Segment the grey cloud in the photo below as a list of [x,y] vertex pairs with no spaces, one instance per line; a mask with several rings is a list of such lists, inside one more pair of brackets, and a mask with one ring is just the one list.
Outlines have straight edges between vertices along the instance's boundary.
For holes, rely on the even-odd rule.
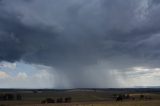
[[[154,48],[150,48],[150,42],[145,42],[145,44],[139,43],[144,41],[144,39],[148,39],[154,36],[160,32],[159,19],[159,5],[157,5],[157,1],[150,2],[151,0],[142,1],[136,0],[133,1],[129,0],[124,1],[120,0],[81,0],[72,0],[68,1],[64,0],[56,0],[52,1],[48,0],[45,1],[41,0],[31,0],[27,3],[19,0],[12,2],[7,0],[3,2],[0,15],[0,60],[13,62],[22,60],[28,63],[41,64],[53,67],[60,71],[58,73],[65,73],[65,74],[73,85],[74,86],[98,86],[98,83],[103,82],[101,78],[97,77],[95,67],[99,67],[98,62],[101,61],[105,61],[107,65],[106,70],[102,72],[106,74],[106,79],[111,79],[109,75],[112,69],[118,69],[122,70],[125,68],[140,65],[157,65],[157,58],[159,58],[158,43],[157,44]],[[99,80],[96,84],[94,78],[88,77],[85,73],[89,66],[93,66],[90,75],[95,77]],[[152,4],[152,8],[148,7]],[[79,81],[74,80],[78,78]],[[17,6],[21,4],[22,6]],[[106,83],[110,85],[109,82]]]

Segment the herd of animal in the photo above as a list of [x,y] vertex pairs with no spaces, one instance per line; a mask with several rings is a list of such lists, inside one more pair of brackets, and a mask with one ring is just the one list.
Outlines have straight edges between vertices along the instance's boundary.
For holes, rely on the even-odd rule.
[[65,98],[56,98],[58,99],[48,98],[46,99],[41,101],[41,104],[50,103],[71,103],[72,99],[71,97],[67,97]]
[[22,100],[22,96],[19,94],[5,93],[1,94],[0,95],[0,101],[7,101],[18,100]]
[[[142,94],[141,93],[138,97],[132,96],[129,94],[115,94],[114,96],[113,94],[113,99],[116,101],[131,100],[150,100],[152,99],[151,96],[147,96]],[[72,97],[63,97],[65,98],[59,97],[61,98],[52,99],[54,98],[47,98],[41,101],[41,104],[52,103],[71,103],[72,101]],[[0,101],[9,101],[18,100],[22,100],[22,95],[20,94],[4,93],[2,94],[0,94]]]
[[131,96],[128,94],[117,94],[119,95],[114,95],[114,97],[113,98],[117,101],[130,100],[137,100],[135,99],[142,100],[151,100],[153,98],[151,96],[147,96],[142,94],[137,97],[133,96]]
[[[132,96],[129,94],[115,94],[117,95],[113,95],[115,96],[113,97],[115,101],[131,100],[151,100],[152,99],[151,96],[147,96],[142,94],[141,93],[138,97]],[[59,98],[55,99],[49,98],[46,99],[41,101],[42,104],[49,103],[71,103],[72,99],[71,97],[67,97],[65,98]]]

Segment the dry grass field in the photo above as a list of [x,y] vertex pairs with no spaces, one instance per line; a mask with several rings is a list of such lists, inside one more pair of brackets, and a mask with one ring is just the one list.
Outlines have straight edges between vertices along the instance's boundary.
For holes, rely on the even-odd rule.
[[153,100],[151,101],[131,101],[117,102],[111,101],[113,102],[88,102],[84,103],[86,102],[81,103],[83,102],[70,103],[54,104],[41,104],[27,103],[23,102],[25,103],[19,103],[21,104],[15,103],[15,105],[12,101],[12,103],[0,105],[1,106],[160,106],[160,101],[158,100]]
[[[22,100],[18,101],[19,100],[5,101],[0,101],[0,106],[160,106],[160,93],[145,92],[141,93],[124,91],[123,92],[119,91],[47,91],[43,92],[35,92],[37,93],[29,92],[17,92],[20,93],[22,96]],[[56,100],[56,98],[63,97],[61,98],[70,97],[68,96],[72,97],[72,99],[71,103],[48,103],[42,104],[41,101],[46,99],[47,98],[52,98]],[[134,100],[130,99],[125,99],[122,101],[116,101],[116,99],[112,97],[114,96],[112,95],[119,94],[126,94],[124,93],[129,93],[130,97],[134,97]],[[139,98],[143,93],[144,97],[149,97],[152,99],[141,99]]]

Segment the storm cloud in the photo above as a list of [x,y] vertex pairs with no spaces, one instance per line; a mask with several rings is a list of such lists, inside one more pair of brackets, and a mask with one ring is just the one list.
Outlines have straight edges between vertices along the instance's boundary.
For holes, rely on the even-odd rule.
[[[158,0],[44,0],[16,0],[12,1],[8,0],[1,0],[0,3],[0,61],[5,61],[12,62],[23,61],[29,64],[38,64],[48,66],[54,68],[60,76],[63,76],[71,87],[117,87],[121,86],[123,78],[120,77],[126,75],[122,74],[129,68],[137,66],[157,67],[159,66],[160,52],[160,23],[160,15],[159,11],[160,7]],[[123,75],[118,75],[119,72]]]

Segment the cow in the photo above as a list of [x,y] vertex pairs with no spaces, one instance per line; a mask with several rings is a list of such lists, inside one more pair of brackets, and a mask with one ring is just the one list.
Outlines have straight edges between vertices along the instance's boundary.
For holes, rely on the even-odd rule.
[[142,93],[139,97],[140,100],[144,100],[145,97]]
[[122,95],[118,95],[116,99],[116,101],[123,101],[123,99]]
[[63,98],[57,98],[56,103],[63,103]]
[[45,104],[46,102],[46,100],[42,100],[41,103],[41,104]]
[[55,100],[51,98],[47,98],[46,101],[48,103],[55,103]]
[[41,104],[50,103],[55,103],[55,100],[51,98],[47,98],[47,99],[41,101]]
[[17,94],[16,97],[17,100],[22,100],[22,96],[19,94]]
[[71,97],[66,97],[65,99],[65,103],[70,103],[72,99]]
[[3,96],[3,100],[7,100],[11,101],[14,100],[14,95],[9,93],[8,93]]

